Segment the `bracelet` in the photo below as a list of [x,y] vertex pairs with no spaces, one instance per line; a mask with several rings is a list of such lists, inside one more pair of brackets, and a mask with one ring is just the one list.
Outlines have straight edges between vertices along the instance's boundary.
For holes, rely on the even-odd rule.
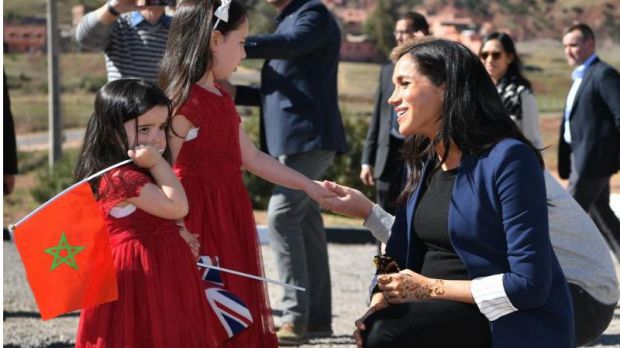
[[108,2],[107,5],[107,11],[114,16],[117,17],[121,15],[121,13],[116,10],[111,4],[111,2]]

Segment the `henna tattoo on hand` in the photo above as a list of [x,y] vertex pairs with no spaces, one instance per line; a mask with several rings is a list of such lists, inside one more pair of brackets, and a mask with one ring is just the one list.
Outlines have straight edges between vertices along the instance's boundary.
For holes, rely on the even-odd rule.
[[418,300],[424,300],[428,299],[433,296],[431,295],[440,296],[445,294],[444,280],[438,279],[432,282],[424,282],[421,284],[411,284],[407,283],[402,286],[401,285],[397,286],[396,290],[400,293],[400,297],[404,299],[411,296]]
[[434,294],[440,296],[445,294],[444,281],[440,279],[436,279],[438,280],[435,280],[434,288],[433,290]]

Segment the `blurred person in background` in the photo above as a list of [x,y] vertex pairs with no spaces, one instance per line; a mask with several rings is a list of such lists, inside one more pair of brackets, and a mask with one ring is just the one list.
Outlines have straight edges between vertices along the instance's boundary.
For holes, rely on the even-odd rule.
[[595,37],[591,28],[585,24],[575,24],[566,30],[563,37],[564,51],[569,65],[574,68],[571,75],[573,82],[567,96],[559,137],[558,158],[558,171],[561,178],[569,180],[568,191],[590,216],[596,224],[620,261],[620,222],[610,206],[610,177],[618,171],[620,152],[620,75],[617,70],[599,59],[595,52]]
[[[245,49],[248,59],[265,59],[261,72],[261,89],[240,86],[234,92],[236,105],[252,105],[258,102],[262,105],[260,130],[262,148],[282,163],[314,180],[320,179],[334,160],[335,155],[347,151],[346,138],[339,108],[337,80],[341,39],[341,32],[334,17],[320,0],[266,0],[278,10],[276,29],[274,33],[251,36],[245,40]],[[305,343],[309,337],[331,336],[332,332],[331,284],[325,232],[319,206],[303,192],[276,185],[271,196],[268,207],[268,221],[271,244],[281,281],[307,288],[306,293],[284,288],[281,300],[282,316],[277,334],[280,345],[295,345]]]
[[159,63],[164,54],[171,18],[165,14],[165,6],[147,6],[148,0],[110,0],[96,10],[86,14],[80,21],[76,30],[76,40],[82,45],[92,49],[104,51],[108,81],[131,77],[144,79],[153,82],[157,82]]
[[543,145],[539,122],[538,108],[530,81],[522,75],[522,63],[516,51],[514,41],[507,33],[492,32],[483,38],[479,54],[481,60],[496,86],[501,99],[510,116],[526,137],[537,149],[542,149]]

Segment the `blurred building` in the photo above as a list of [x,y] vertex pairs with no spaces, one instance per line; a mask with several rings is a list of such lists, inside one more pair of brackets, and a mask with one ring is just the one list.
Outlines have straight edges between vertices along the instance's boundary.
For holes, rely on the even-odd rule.
[[3,27],[5,52],[12,53],[42,53],[46,51],[46,35],[47,31],[45,18],[38,18],[33,17],[29,18],[25,18],[18,21],[8,23],[4,22]]

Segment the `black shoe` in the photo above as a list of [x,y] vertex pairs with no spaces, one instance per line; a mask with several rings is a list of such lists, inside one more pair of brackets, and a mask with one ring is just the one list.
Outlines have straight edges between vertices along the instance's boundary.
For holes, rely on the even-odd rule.
[[7,228],[3,228],[3,240],[6,241],[11,241],[11,235],[8,229]]

